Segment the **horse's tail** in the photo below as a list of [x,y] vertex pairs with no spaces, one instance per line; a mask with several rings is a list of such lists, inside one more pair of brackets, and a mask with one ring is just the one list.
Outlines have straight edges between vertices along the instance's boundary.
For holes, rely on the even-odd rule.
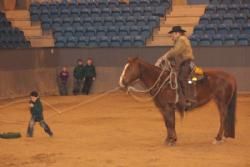
[[224,124],[225,125],[224,128],[225,126],[224,136],[227,137],[235,138],[235,129],[236,115],[236,111],[237,95],[237,89],[235,86],[233,94],[229,103],[228,106],[227,112]]

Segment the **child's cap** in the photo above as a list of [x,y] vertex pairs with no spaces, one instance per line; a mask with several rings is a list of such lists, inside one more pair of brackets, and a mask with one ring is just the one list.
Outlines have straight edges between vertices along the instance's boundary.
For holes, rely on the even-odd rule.
[[39,96],[38,92],[36,91],[32,91],[30,94],[30,96],[37,97]]
[[77,62],[83,62],[83,60],[82,59],[78,59]]

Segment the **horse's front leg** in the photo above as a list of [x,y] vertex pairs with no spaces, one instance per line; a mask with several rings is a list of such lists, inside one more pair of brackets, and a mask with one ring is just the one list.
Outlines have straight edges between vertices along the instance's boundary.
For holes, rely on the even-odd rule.
[[165,121],[165,125],[167,129],[167,137],[165,142],[170,146],[176,145],[175,144],[177,140],[177,138],[175,128],[175,111],[174,107],[170,106],[166,106],[168,107],[165,107],[163,111],[162,110],[164,121]]

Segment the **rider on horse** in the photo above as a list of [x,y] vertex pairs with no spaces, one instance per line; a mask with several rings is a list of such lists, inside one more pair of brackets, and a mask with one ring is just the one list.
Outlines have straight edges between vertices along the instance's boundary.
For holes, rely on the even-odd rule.
[[188,82],[188,78],[189,78],[191,74],[190,73],[195,66],[193,62],[194,57],[193,54],[191,45],[189,40],[185,35],[186,30],[183,30],[181,26],[174,26],[170,32],[168,33],[172,36],[171,37],[174,42],[174,46],[168,52],[158,59],[155,65],[161,67],[165,64],[166,66],[168,61],[169,63],[170,61],[170,65],[173,66],[177,73],[178,74],[179,90],[178,89],[180,100],[183,100],[189,102],[187,103],[185,102],[184,106],[185,105],[190,105],[190,102],[194,102],[196,101],[195,88],[193,83],[189,80]]

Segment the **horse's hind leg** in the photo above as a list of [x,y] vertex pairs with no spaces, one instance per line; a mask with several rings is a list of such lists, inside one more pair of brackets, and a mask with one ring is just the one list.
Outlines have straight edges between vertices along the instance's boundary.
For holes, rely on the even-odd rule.
[[217,142],[222,140],[223,135],[224,131],[224,123],[226,115],[226,108],[227,110],[226,105],[224,102],[224,100],[218,99],[215,100],[215,101],[217,105],[219,111],[220,121],[220,125],[218,133],[215,139],[216,139]]

